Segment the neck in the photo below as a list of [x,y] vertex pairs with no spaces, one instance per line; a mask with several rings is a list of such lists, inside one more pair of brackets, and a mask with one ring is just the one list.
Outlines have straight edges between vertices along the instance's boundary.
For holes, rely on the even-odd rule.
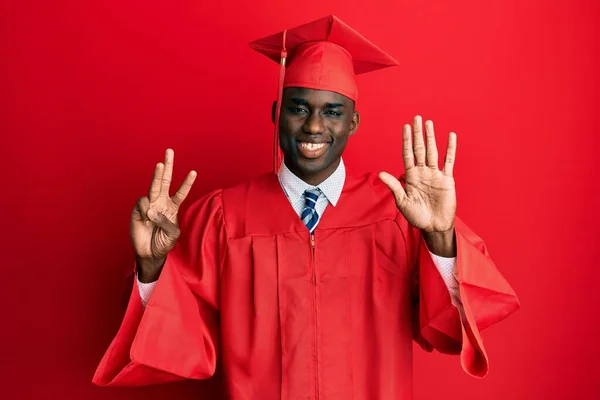
[[303,181],[312,186],[317,186],[330,177],[337,169],[340,163],[341,159],[338,159],[334,162],[324,170],[316,172],[303,170],[286,162],[286,165],[290,171]]

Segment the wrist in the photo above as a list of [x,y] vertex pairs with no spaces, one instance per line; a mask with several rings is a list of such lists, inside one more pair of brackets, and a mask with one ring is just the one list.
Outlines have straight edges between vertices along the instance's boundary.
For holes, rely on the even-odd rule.
[[158,278],[166,260],[166,258],[158,259],[150,258],[146,258],[136,257],[137,265],[137,277],[140,282],[145,283],[150,283],[156,281]]
[[422,232],[424,240],[430,252],[438,256],[450,258],[456,257],[456,243],[454,227],[446,231],[436,232],[438,231],[430,232]]

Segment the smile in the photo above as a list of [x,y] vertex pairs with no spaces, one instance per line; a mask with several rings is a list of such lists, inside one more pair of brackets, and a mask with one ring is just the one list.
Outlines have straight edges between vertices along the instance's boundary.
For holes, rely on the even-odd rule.
[[325,147],[327,145],[324,143],[300,143],[300,147],[305,150],[312,151],[316,151],[321,149]]
[[329,143],[317,143],[301,142],[297,142],[297,147],[301,157],[308,159],[315,159],[321,157],[327,150]]

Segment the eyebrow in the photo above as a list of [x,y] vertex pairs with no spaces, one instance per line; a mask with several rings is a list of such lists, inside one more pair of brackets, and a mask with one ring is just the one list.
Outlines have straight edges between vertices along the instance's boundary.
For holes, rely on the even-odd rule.
[[[297,105],[309,106],[309,104],[305,99],[299,98],[292,98],[291,100]],[[334,108],[345,107],[345,105],[341,103],[327,103],[325,108]]]
[[297,105],[302,105],[307,106],[309,105],[307,101],[303,99],[299,98],[292,98],[291,100]]

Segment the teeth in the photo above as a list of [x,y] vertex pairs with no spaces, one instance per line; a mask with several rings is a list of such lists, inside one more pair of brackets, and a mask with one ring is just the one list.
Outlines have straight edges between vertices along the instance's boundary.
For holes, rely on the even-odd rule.
[[323,148],[326,145],[323,143],[318,144],[312,143],[301,143],[301,147],[309,151],[315,151]]

